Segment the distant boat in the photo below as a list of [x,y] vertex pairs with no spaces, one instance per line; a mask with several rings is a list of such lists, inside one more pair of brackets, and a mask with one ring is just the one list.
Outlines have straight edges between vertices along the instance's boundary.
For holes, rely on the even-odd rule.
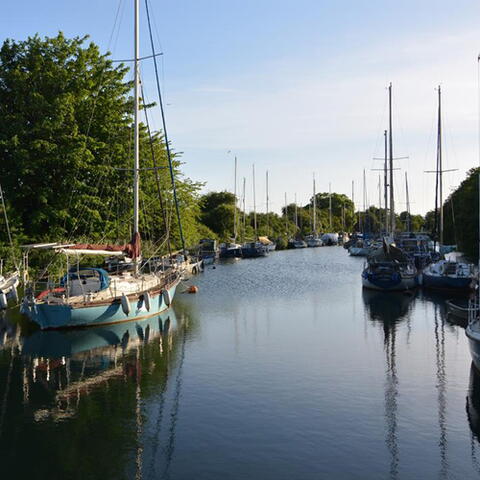
[[384,242],[383,246],[373,252],[368,256],[367,265],[362,273],[362,287],[383,291],[393,291],[410,290],[416,287],[418,283],[418,279],[417,270],[413,262],[399,249]]
[[320,237],[316,235],[310,235],[305,238],[305,241],[308,247],[319,247],[323,245],[323,243]]
[[238,244],[234,242],[227,242],[225,243],[221,243],[219,247],[219,258],[225,259],[228,258],[238,258],[242,256],[242,245]]
[[271,252],[276,250],[276,243],[272,241],[266,236],[260,236],[259,238],[258,236],[258,241],[267,247],[268,251]]
[[324,246],[333,246],[338,245],[339,241],[339,238],[338,233],[326,233],[321,236],[321,240]]
[[367,239],[362,238],[358,238],[349,246],[348,251],[351,256],[361,256],[365,257],[369,255],[374,249],[371,241]]
[[313,175],[313,203],[312,207],[313,229],[313,233],[305,238],[305,241],[308,247],[313,248],[319,247],[323,245],[323,243],[317,232],[316,217],[316,190],[315,175]]
[[263,257],[267,256],[269,252],[268,247],[260,242],[256,241],[257,242],[248,242],[243,244],[241,250],[243,258],[252,258]]
[[212,239],[203,239],[199,241],[198,250],[198,255],[199,259],[203,260],[204,265],[210,265],[214,263],[217,256],[217,244],[216,240]]
[[307,246],[306,242],[300,239],[290,239],[288,243],[288,248],[292,249],[307,248]]

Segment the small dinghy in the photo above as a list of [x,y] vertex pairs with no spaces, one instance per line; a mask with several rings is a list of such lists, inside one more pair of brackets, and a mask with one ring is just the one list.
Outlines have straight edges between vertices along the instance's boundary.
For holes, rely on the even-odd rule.
[[468,319],[470,313],[474,314],[477,307],[471,305],[467,302],[463,302],[463,303],[456,301],[451,300],[447,300],[446,302],[448,313],[459,318]]

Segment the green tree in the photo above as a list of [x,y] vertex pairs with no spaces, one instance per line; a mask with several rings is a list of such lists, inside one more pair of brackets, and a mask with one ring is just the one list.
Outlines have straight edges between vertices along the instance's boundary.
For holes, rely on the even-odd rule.
[[[35,36],[23,41],[6,40],[0,50],[0,177],[9,206],[9,214],[16,239],[47,240],[87,239],[91,241],[126,241],[131,236],[133,147],[132,143],[133,103],[130,93],[132,84],[124,79],[129,69],[121,64],[116,66],[94,43],[87,44],[87,37],[66,38],[60,33],[52,38]],[[165,243],[158,243],[159,237],[170,231],[174,248],[180,246],[179,229],[176,220],[164,140],[161,132],[153,133],[151,140],[143,124],[140,131],[141,180],[141,209],[140,228],[142,235],[165,250]],[[203,185],[182,177],[180,156],[174,153],[173,160],[184,232],[187,242],[194,242],[209,230],[200,224],[199,191]],[[167,223],[160,209],[157,183],[153,169],[152,149],[155,154]]]

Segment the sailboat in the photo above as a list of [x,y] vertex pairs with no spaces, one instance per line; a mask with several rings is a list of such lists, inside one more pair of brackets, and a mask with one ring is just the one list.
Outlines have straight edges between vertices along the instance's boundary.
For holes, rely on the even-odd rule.
[[266,210],[267,232],[267,237],[259,237],[259,240],[267,246],[269,252],[276,251],[276,242],[272,241],[268,237],[270,233],[270,226],[269,222],[270,218],[269,211],[269,173],[267,169],[266,174]]
[[313,233],[305,238],[308,247],[319,247],[323,245],[321,238],[317,235],[316,220],[316,195],[315,180],[315,176],[313,176]]
[[[135,0],[134,43],[135,47],[134,68],[134,127],[133,236],[131,241],[125,245],[64,244],[54,243],[26,245],[27,250],[40,250],[49,249],[66,256],[68,269],[58,285],[52,285],[49,281],[46,289],[37,294],[35,284],[27,286],[25,296],[22,302],[22,312],[44,329],[101,325],[151,317],[169,308],[172,303],[176,289],[182,277],[182,271],[172,259],[166,263],[161,260],[142,263],[141,250],[141,239],[139,231],[139,130],[140,98],[139,53],[139,1]],[[109,272],[99,267],[80,267],[80,257],[89,255],[114,257],[119,257],[128,268],[122,268],[114,272]],[[183,237],[176,196],[175,180],[170,168],[174,200],[176,204],[181,238]],[[164,116],[162,108],[163,129],[169,162],[171,162]],[[70,269],[70,257],[78,260]]]
[[[329,233],[324,233],[321,238],[323,245],[328,246],[333,246],[338,245],[339,241],[339,237],[338,233]],[[331,188],[331,184],[329,184],[329,226],[330,232],[332,231],[332,203]]]
[[392,86],[390,83],[389,88],[389,124],[390,180],[390,236],[386,235],[383,240],[382,246],[369,254],[367,258],[367,264],[362,273],[362,283],[363,287],[384,291],[409,290],[417,286],[418,282],[418,273],[413,259],[400,249],[393,244],[392,240],[395,230],[394,202],[393,193],[393,146],[392,123]]
[[[474,287],[477,274],[474,265],[459,261],[454,258],[440,260],[427,266],[423,271],[423,285],[427,288],[455,290],[470,290]],[[442,174],[450,170],[443,170],[442,161],[442,132],[441,109],[441,90],[439,85],[438,90],[438,120],[437,143],[437,156],[436,181],[438,198],[436,194],[435,209],[435,219],[436,223],[435,227],[436,231],[438,222],[440,252],[443,245],[443,190]],[[439,222],[436,221],[439,217]],[[439,209],[439,216],[437,214]]]
[[255,173],[255,167],[256,166],[252,165],[253,181],[253,188],[254,210],[254,223],[255,241],[247,242],[244,243],[241,248],[242,256],[244,258],[251,258],[264,257],[268,255],[269,251],[268,246],[259,241],[258,242],[257,231],[256,203]]
[[234,166],[234,209],[233,228],[234,232],[232,242],[227,242],[221,243],[219,247],[219,257],[224,259],[229,258],[236,258],[241,257],[241,245],[236,243],[237,235],[237,195],[236,191],[237,185],[237,158],[235,155]]
[[[9,299],[11,299],[17,303],[18,301],[18,297],[17,288],[20,282],[20,273],[17,265],[14,272],[9,272],[4,275],[3,272],[3,260],[0,260],[0,310],[3,310],[7,308]],[[6,208],[2,187],[0,186],[0,198],[5,220],[5,227],[12,251],[13,253],[13,244]]]

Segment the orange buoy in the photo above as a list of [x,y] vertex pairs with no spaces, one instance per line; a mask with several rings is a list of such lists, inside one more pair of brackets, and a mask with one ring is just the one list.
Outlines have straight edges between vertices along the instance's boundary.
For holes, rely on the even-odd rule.
[[192,285],[188,288],[187,292],[192,294],[194,293],[198,293],[199,290],[197,286],[193,285]]

